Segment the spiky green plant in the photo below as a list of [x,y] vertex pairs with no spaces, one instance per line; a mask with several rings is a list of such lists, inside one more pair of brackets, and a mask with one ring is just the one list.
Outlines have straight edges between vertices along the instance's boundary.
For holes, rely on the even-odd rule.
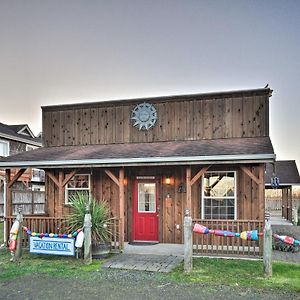
[[82,228],[84,223],[84,219],[86,212],[87,205],[89,204],[92,223],[91,233],[92,235],[92,242],[108,242],[110,235],[110,226],[112,223],[112,219],[110,216],[110,210],[108,205],[106,201],[99,202],[94,198],[85,193],[78,192],[73,195],[70,198],[71,213],[67,217],[68,231],[71,232],[75,231],[80,228]]

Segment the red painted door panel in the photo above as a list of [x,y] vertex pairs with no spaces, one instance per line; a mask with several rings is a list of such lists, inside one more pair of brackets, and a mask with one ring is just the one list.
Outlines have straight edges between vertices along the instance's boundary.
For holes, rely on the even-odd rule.
[[152,180],[136,180],[134,184],[133,207],[133,240],[138,241],[158,241],[158,225],[157,198],[157,183]]

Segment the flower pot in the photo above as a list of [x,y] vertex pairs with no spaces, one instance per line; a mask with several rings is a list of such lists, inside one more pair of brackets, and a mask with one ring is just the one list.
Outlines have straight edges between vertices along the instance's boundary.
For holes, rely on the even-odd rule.
[[92,257],[97,259],[98,258],[104,258],[109,256],[111,248],[109,244],[107,243],[100,242],[96,243],[92,243]]

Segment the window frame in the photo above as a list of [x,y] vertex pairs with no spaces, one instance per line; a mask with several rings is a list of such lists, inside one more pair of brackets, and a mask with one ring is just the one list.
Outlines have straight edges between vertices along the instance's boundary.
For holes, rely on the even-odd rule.
[[[36,149],[40,147],[37,146],[31,145],[30,144],[26,144],[26,151],[31,151]],[[29,149],[30,148],[32,149]]]
[[91,195],[91,174],[87,173],[83,173],[85,174],[75,174],[70,180],[70,181],[76,176],[88,176],[88,188],[69,188],[68,186],[69,182],[66,184],[65,189],[65,199],[64,204],[66,205],[70,205],[70,202],[68,201],[69,195],[69,190],[74,191],[88,191],[89,193],[89,198]]
[[[137,205],[138,213],[157,213],[157,184],[154,182],[138,182],[138,186],[137,191],[138,192],[137,199]],[[144,211],[140,210],[139,203],[140,205],[140,198],[139,200],[140,194],[140,184],[154,184],[155,189],[154,198],[155,196],[154,201],[155,199],[154,205],[155,203],[154,207],[154,210],[152,211]]]
[[7,147],[8,151],[7,149],[8,154],[6,155],[1,155],[0,153],[0,156],[4,157],[8,157],[10,154],[10,142],[6,140],[0,139],[0,143],[8,144],[7,145]]
[[[230,199],[234,198],[234,218],[232,219],[219,219],[222,220],[237,220],[237,171],[231,170],[228,170],[224,171],[208,171],[203,174],[201,181],[201,219],[205,220],[205,213],[204,200],[207,199]],[[205,188],[204,182],[205,174],[209,174],[207,173],[233,173],[234,175],[234,196],[216,197],[209,196],[205,196],[204,191],[204,186]]]

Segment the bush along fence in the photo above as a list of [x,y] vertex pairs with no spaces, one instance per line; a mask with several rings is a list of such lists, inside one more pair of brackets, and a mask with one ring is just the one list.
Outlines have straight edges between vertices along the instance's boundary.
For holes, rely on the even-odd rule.
[[11,261],[14,262],[18,262],[22,255],[22,231],[29,236],[31,240],[30,247],[30,253],[47,254],[51,254],[69,256],[75,256],[75,250],[73,251],[76,247],[76,254],[84,246],[84,262],[88,264],[92,263],[91,240],[91,216],[87,207],[87,212],[85,216],[83,227],[71,233],[39,233],[31,231],[30,229],[22,225],[23,218],[20,209],[13,224],[10,231],[9,244],[9,249],[12,256]]
[[192,268],[193,242],[193,232],[199,234],[207,235],[212,234],[221,237],[225,237],[229,238],[236,237],[240,238],[246,241],[258,241],[260,236],[263,236],[264,248],[263,254],[264,268],[264,274],[266,278],[272,276],[272,237],[280,241],[289,245],[300,246],[300,241],[288,236],[284,235],[272,234],[271,224],[267,218],[264,229],[264,232],[259,232],[256,230],[244,231],[240,233],[238,232],[233,232],[225,230],[212,230],[202,225],[196,223],[193,227],[193,222],[191,216],[186,216],[184,220],[184,268],[185,272],[189,272]]

